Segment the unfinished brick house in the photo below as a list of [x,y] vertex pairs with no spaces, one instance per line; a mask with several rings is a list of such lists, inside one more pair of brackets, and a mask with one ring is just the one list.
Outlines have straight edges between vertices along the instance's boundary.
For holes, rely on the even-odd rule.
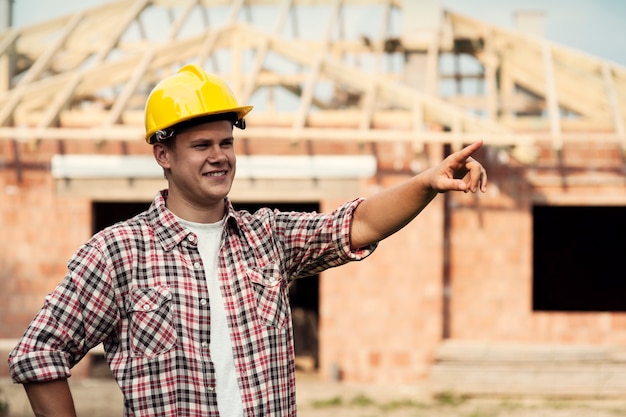
[[611,395],[626,390],[626,278],[623,265],[626,225],[626,68],[548,41],[537,32],[541,16],[520,13],[518,30],[507,30],[449,11],[430,1],[329,1],[124,0],[27,27],[0,32],[0,280],[0,336],[5,353],[39,308],[45,295],[64,277],[67,258],[95,231],[144,209],[165,182],[143,138],[143,107],[147,93],[159,79],[191,61],[225,77],[242,103],[254,105],[246,130],[237,132],[238,174],[231,196],[236,205],[249,210],[264,204],[287,209],[327,211],[353,196],[367,196],[413,175],[466,143],[481,139],[486,143],[479,157],[490,172],[487,195],[440,195],[412,224],[382,243],[370,258],[296,283],[292,293],[299,364],[317,369],[323,379],[396,384],[430,381],[435,389],[472,393],[505,392]]

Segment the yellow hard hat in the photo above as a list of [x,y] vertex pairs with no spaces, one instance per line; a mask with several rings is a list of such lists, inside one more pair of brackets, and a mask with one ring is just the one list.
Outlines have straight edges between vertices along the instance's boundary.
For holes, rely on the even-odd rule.
[[244,116],[252,110],[253,106],[239,106],[235,97],[228,85],[218,77],[207,73],[196,64],[187,64],[176,73],[164,79],[155,86],[148,97],[145,108],[145,139],[147,143],[151,144],[172,136],[174,132],[171,128],[180,123],[201,117],[230,113],[236,114],[235,126],[244,129],[245,125]]

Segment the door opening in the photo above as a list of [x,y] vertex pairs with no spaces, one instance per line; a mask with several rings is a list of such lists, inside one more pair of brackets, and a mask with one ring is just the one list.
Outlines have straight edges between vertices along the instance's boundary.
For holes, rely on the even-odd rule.
[[[319,275],[294,280],[290,285],[290,292],[289,296],[293,319],[294,345],[296,360],[296,367],[304,371],[312,371],[318,369],[319,359],[318,323],[319,315]],[[234,203],[235,208],[246,210],[252,213],[263,207],[285,211],[293,211],[306,212],[319,211],[319,203],[281,203],[268,202],[264,203]]]
[[602,311],[626,312],[626,282],[623,278],[623,255],[626,251],[626,207],[616,206],[534,206],[533,214],[533,311],[578,311],[583,312]]

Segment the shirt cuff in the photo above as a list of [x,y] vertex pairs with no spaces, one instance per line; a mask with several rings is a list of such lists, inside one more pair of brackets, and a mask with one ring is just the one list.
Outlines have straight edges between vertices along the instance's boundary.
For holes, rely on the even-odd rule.
[[43,382],[68,378],[71,374],[67,354],[57,351],[37,351],[17,355],[9,357],[9,367],[12,380],[16,383]]
[[352,224],[354,210],[358,207],[359,204],[365,200],[364,198],[358,198],[344,206],[345,213],[343,217],[343,223],[339,229],[340,239],[341,243],[340,247],[344,258],[350,261],[359,261],[364,259],[370,255],[377,247],[379,243],[374,243],[364,247],[355,249],[351,249],[350,238],[351,222]]

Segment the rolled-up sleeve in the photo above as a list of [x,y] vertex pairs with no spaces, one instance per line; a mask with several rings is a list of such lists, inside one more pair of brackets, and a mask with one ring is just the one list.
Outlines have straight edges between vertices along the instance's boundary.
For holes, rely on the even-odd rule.
[[68,263],[69,273],[55,290],[46,296],[43,306],[32,321],[16,346],[11,352],[8,359],[11,378],[15,383],[42,382],[65,378],[71,375],[70,369],[83,358],[90,349],[102,341],[115,325],[118,315],[110,285],[107,265],[99,251],[85,244]]
[[341,205],[329,213],[284,213],[276,212],[274,228],[279,240],[283,243],[286,266],[286,270],[291,272],[289,276],[296,278],[314,275],[326,269],[339,266],[352,261],[359,261],[367,257],[373,252],[377,244],[352,250],[350,241],[351,225],[354,211],[363,200],[359,198]]
[[17,383],[40,382],[66,378],[71,375],[72,355],[63,351],[60,345],[65,337],[62,331],[58,330],[59,325],[52,315],[47,300],[46,305],[42,308],[34,319],[17,345],[9,355],[9,369],[12,380]]
[[358,205],[365,199],[359,198],[343,205],[333,212],[333,220],[334,228],[333,239],[336,243],[342,258],[348,261],[359,261],[370,255],[377,247],[377,243],[361,248],[351,249],[351,242],[350,237],[353,214]]

